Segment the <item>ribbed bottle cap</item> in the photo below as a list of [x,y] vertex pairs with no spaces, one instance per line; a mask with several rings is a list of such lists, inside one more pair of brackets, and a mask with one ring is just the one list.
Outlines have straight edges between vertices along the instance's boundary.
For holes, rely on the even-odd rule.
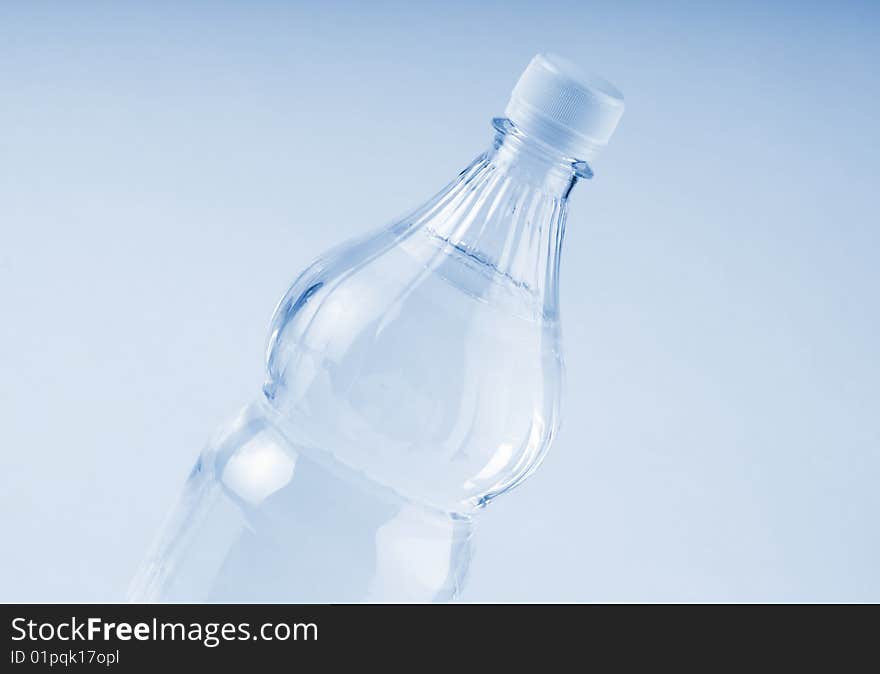
[[553,54],[538,54],[532,60],[515,85],[504,115],[526,134],[531,135],[573,159],[590,161],[606,146],[624,111],[623,95],[615,86],[600,77],[582,72],[568,60]]

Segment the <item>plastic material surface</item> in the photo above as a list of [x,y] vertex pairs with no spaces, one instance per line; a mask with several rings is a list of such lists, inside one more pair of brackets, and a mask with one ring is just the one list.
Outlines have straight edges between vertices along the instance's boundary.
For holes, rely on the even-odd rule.
[[559,267],[570,190],[589,170],[509,120],[497,119],[494,144],[430,201],[392,226],[328,252],[300,274],[278,305],[270,328],[264,393],[205,448],[156,552],[135,583],[134,597],[145,600],[215,601],[421,601],[454,598],[463,583],[471,553],[472,523],[476,512],[534,472],[551,443],[559,423],[563,371],[558,300]]

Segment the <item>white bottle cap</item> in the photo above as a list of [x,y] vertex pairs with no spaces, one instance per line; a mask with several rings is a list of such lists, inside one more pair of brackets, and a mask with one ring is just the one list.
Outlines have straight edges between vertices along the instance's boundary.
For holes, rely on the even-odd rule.
[[568,60],[553,54],[538,54],[532,60],[515,85],[504,115],[526,134],[534,137],[572,159],[590,161],[606,146],[624,111],[623,95],[615,86],[600,77],[582,72]]

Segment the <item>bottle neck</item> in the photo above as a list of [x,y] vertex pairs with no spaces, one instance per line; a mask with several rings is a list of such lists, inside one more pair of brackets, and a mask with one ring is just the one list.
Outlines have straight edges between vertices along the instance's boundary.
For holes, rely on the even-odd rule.
[[586,163],[566,160],[549,148],[519,132],[508,120],[495,120],[497,134],[490,150],[476,159],[449,187],[428,203],[412,224],[440,240],[452,250],[491,272],[499,289],[505,287],[513,294],[521,295],[545,320],[555,318],[558,311],[558,274],[569,193],[578,181],[591,175]]
[[593,174],[586,162],[566,157],[539,139],[526,135],[511,121],[505,118],[495,118],[492,123],[497,132],[487,158],[488,162],[513,180],[526,184],[549,195],[566,200],[574,186],[582,179],[590,179]]

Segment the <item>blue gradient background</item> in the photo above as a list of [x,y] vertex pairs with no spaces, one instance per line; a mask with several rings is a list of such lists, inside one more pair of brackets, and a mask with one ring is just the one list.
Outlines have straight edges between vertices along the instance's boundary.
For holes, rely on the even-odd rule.
[[76,3],[4,2],[0,7],[0,484],[0,600],[105,600],[119,597],[180,490],[182,481],[211,430],[259,391],[266,326],[276,300],[302,267],[325,247],[389,220],[429,197],[490,142],[490,123],[531,55],[556,50],[608,77],[626,93],[628,110],[593,179],[573,196],[562,274],[568,378],[565,425],[544,466],[526,485],[492,505],[482,519],[467,600],[880,600],[880,404],[878,176],[880,5],[873,3],[615,3],[506,1],[422,3]]

